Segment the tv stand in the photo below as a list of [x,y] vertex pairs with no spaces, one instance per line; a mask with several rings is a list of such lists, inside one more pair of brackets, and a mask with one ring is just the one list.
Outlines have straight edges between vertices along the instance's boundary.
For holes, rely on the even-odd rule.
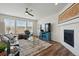
[[[44,41],[51,41],[51,24],[50,23],[47,23],[45,24],[45,29],[40,29],[41,32],[40,32],[40,36],[39,37],[41,40],[44,40]],[[41,27],[42,28],[42,26]],[[42,31],[41,30],[42,30]],[[45,31],[44,30],[45,30]]]

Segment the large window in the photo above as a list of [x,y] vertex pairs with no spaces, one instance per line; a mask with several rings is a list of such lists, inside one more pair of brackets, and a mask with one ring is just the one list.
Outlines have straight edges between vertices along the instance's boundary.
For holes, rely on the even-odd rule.
[[29,30],[32,34],[33,32],[33,22],[26,19],[17,18],[13,18],[9,16],[10,17],[6,17],[4,18],[5,28],[5,33],[8,33],[6,34],[10,33],[19,34],[20,33],[24,33],[25,30]]
[[11,33],[15,33],[15,20],[7,18],[5,20],[4,18],[5,26],[5,32],[6,34]]
[[16,34],[21,33],[23,33],[26,28],[26,20],[16,20]]

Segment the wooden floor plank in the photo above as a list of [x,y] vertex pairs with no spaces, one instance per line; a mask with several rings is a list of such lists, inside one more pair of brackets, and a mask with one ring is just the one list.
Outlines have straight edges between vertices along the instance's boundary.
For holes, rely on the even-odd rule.
[[52,44],[53,45],[44,50],[34,55],[37,56],[76,56],[73,54],[66,48],[62,45],[60,43],[56,42],[52,41],[54,42],[48,42]]

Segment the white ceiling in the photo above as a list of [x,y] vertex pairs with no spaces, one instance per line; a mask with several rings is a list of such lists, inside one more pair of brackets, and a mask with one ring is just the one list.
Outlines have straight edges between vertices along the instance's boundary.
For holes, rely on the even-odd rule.
[[[0,3],[0,13],[4,14],[8,14],[9,15],[21,17],[25,18],[34,19],[38,19],[50,16],[55,14],[61,11],[67,4],[68,3],[60,3],[57,5],[56,5],[53,3]],[[31,13],[34,14],[34,17],[27,15],[25,15],[25,8],[29,8],[33,10]]]

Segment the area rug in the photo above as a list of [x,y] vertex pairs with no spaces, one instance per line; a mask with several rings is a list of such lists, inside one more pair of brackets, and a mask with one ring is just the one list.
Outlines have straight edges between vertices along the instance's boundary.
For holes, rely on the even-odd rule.
[[38,53],[43,50],[47,48],[53,44],[51,44],[50,43],[40,40],[40,39],[36,42],[38,43],[33,42],[29,40],[27,40],[21,39],[23,40],[19,40],[20,48],[20,56],[32,56],[37,53]]

